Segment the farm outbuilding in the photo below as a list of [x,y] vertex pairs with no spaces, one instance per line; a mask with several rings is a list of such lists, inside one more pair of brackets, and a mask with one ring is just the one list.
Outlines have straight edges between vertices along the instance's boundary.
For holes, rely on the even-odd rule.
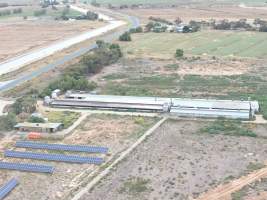
[[26,122],[22,123],[18,123],[15,127],[16,130],[23,132],[31,132],[48,133],[54,133],[63,129],[63,124],[61,123],[31,123]]
[[64,99],[56,99],[51,102],[49,106],[58,107],[69,107],[103,109],[119,110],[138,111],[159,112],[170,113],[177,116],[200,117],[216,118],[221,117],[229,118],[234,119],[249,119],[254,117],[255,113],[259,112],[259,103],[256,101],[241,101],[223,100],[201,99],[192,99],[172,98],[150,97],[117,96],[105,95],[95,95],[83,93],[72,93],[68,92]]

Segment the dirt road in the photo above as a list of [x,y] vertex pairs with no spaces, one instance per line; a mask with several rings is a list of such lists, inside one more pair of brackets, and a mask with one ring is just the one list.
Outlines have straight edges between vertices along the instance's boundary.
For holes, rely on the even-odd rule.
[[229,183],[224,185],[221,185],[214,189],[202,195],[198,198],[195,200],[231,200],[231,194],[243,188],[243,187],[263,178],[266,178],[267,176],[267,167],[261,169],[246,176],[244,176]]

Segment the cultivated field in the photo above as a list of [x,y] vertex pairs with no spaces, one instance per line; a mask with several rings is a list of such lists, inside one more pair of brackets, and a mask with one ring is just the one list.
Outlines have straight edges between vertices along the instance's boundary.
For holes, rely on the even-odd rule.
[[[8,161],[16,161],[26,163],[31,163],[51,165],[55,166],[55,172],[51,175],[4,170],[1,170],[0,180],[0,184],[3,184],[12,177],[18,177],[20,184],[6,199],[11,200],[21,199],[22,200],[36,199],[43,200],[47,199],[51,200],[68,199],[81,187],[91,179],[90,173],[100,168],[97,166],[85,164],[82,165],[40,161],[6,158],[1,155],[1,160]],[[140,136],[151,126],[158,120],[153,118],[130,117],[124,116],[122,117],[114,115],[91,115],[71,134],[62,141],[49,141],[52,142],[57,142],[67,144],[85,144],[108,147],[110,150],[108,154],[104,158],[107,162],[117,156],[117,154],[127,148],[136,141],[136,139]],[[6,141],[2,138],[1,149],[4,147],[9,149],[12,148],[14,142]],[[48,151],[48,153],[62,153],[63,152],[52,151]],[[74,153],[80,155],[87,156],[89,154],[82,153]],[[96,156],[103,157],[101,155],[90,154],[89,156]],[[74,154],[64,152],[64,154]],[[24,151],[24,149],[16,149],[20,150]]]
[[172,8],[161,8],[127,9],[123,9],[122,11],[129,14],[137,16],[141,19],[143,23],[147,23],[150,16],[156,17],[160,17],[168,20],[173,21],[179,16],[184,22],[188,22],[192,20],[200,21],[203,20],[208,21],[211,19],[221,20],[222,19],[236,20],[243,19],[248,19],[248,21],[252,21],[257,18],[267,19],[267,15],[266,10],[260,9],[243,8],[236,6],[230,5],[224,6],[226,5],[196,5],[190,6],[184,5],[186,6],[180,6]]
[[[166,5],[173,4],[185,4],[185,2],[182,0],[163,0],[165,1],[159,0],[99,0],[96,2],[103,4],[116,4],[114,5],[128,4],[132,5],[133,4],[168,4]],[[233,4],[246,3],[252,5],[256,5],[260,4],[261,5],[265,3],[265,0],[210,0],[212,1],[204,0],[195,1],[193,0],[188,0],[186,3],[209,3],[211,4],[218,3],[229,3]],[[92,2],[89,0],[80,0],[80,2]]]
[[125,48],[125,52],[131,55],[139,57],[169,58],[173,58],[174,53],[177,48],[183,49],[187,55],[204,55],[227,56],[245,57],[260,58],[265,58],[267,55],[267,51],[265,47],[267,44],[267,33],[251,32],[220,31],[202,31],[199,32],[188,34],[160,33],[151,33],[137,34],[133,35],[133,42],[131,43],[122,44]]
[[[267,158],[265,150],[267,146],[267,140],[247,137],[227,136],[218,135],[214,134],[210,135],[201,130],[203,127],[208,126],[206,122],[186,121],[174,121],[170,120],[163,125],[148,139],[135,150],[126,160],[119,164],[113,172],[103,180],[84,196],[83,200],[98,199],[96,200],[108,199],[112,200],[137,199],[186,200],[197,197],[202,193],[212,188],[221,183],[229,182],[234,179],[255,170],[262,168]],[[265,134],[267,127],[261,126],[263,133]]]
[[43,20],[36,20],[34,21],[22,21],[14,22],[12,21],[0,23],[0,40],[1,44],[0,51],[0,61],[3,61],[9,58],[11,58],[19,54],[38,48],[49,45],[57,41],[65,40],[65,39],[90,30],[103,26],[104,22],[79,21],[65,22],[61,21]]

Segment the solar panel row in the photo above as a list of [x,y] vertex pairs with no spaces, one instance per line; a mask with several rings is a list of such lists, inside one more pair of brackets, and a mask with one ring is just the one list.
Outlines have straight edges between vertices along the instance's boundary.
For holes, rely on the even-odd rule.
[[10,180],[10,181],[0,188],[0,200],[4,199],[18,184],[18,181],[17,180],[13,178],[13,179]]
[[22,171],[34,172],[47,173],[53,173],[54,169],[52,166],[41,165],[31,164],[14,163],[6,162],[0,162],[0,169],[6,169]]
[[22,141],[17,141],[16,143],[16,147],[28,148],[37,149],[57,150],[66,151],[86,152],[89,153],[106,153],[108,152],[108,148],[104,147],[84,146],[82,145],[72,145],[56,144],[38,143],[34,142]]
[[7,157],[24,158],[29,159],[46,160],[53,161],[65,162],[74,163],[80,163],[99,164],[97,165],[102,164],[103,160],[102,158],[92,157],[88,157],[74,156],[59,154],[48,154],[38,153],[28,152],[10,151],[5,151],[4,154],[5,157]]

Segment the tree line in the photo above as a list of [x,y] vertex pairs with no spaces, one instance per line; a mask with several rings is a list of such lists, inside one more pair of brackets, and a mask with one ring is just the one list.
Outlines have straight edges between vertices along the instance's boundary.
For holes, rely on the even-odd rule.
[[82,57],[79,64],[66,70],[60,78],[50,83],[48,87],[43,90],[39,96],[43,98],[43,97],[51,95],[51,92],[56,89],[60,89],[62,92],[66,92],[68,90],[77,90],[90,91],[96,88],[96,83],[88,81],[88,76],[98,73],[106,66],[114,63],[118,61],[122,57],[122,53],[119,45],[106,43],[100,40],[96,42],[97,48]]
[[18,14],[23,12],[22,8],[15,8],[17,9],[9,10],[4,10],[0,11],[0,16],[7,16],[13,14]]

